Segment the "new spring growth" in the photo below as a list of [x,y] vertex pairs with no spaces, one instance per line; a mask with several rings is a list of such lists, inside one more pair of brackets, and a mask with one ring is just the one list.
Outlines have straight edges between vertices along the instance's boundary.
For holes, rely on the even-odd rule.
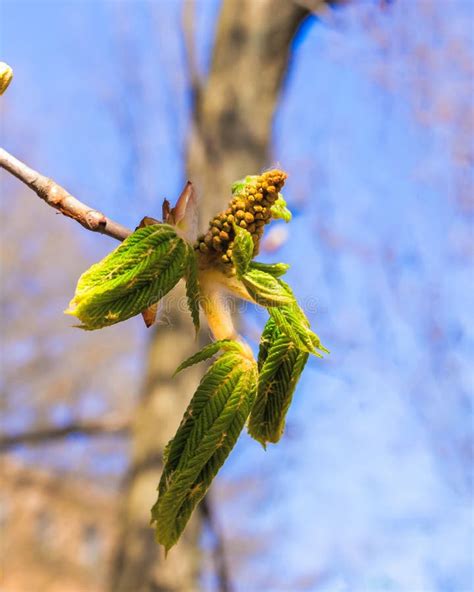
[[[154,322],[159,302],[182,278],[185,282],[188,305],[195,328],[199,331],[201,310],[215,339],[212,343],[180,365],[178,372],[193,364],[218,356],[208,369],[191,400],[176,434],[165,449],[163,473],[158,488],[158,499],[152,509],[152,522],[155,526],[157,541],[168,550],[178,541],[197,503],[203,498],[213,479],[231,451],[246,423],[250,435],[264,446],[278,442],[284,430],[286,416],[298,381],[310,354],[319,357],[328,352],[310,326],[290,287],[282,278],[289,266],[283,263],[271,264],[255,261],[266,224],[277,217],[290,222],[291,216],[281,193],[287,174],[276,169],[257,175],[249,176],[233,184],[231,198],[227,208],[213,218],[204,234],[196,236],[197,200],[192,184],[188,182],[174,208],[166,199],[163,205],[163,221],[146,217],[132,234],[114,251],[81,275],[67,313],[79,319],[81,328],[93,330],[117,323],[142,313],[147,325]],[[227,294],[258,304],[266,309],[269,316],[261,338],[258,360],[254,359],[253,351],[237,332],[225,300]]]
[[281,170],[271,170],[259,176],[249,176],[244,179],[233,184],[232,191],[234,196],[227,209],[214,217],[211,221],[207,232],[199,237],[196,247],[203,253],[215,258],[217,263],[232,264],[232,250],[235,233],[235,226],[245,229],[251,235],[254,247],[254,255],[258,254],[260,243],[264,230],[264,226],[277,216],[274,207],[278,200],[287,175]]

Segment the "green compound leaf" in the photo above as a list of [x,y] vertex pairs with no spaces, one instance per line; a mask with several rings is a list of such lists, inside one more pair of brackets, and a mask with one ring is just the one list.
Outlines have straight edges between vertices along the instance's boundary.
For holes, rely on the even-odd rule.
[[279,441],[284,430],[286,414],[291,403],[295,388],[309,356],[307,352],[299,350],[291,340],[277,328],[274,321],[270,319],[267,323],[261,341],[258,360],[259,374],[258,390],[256,399],[250,415],[248,430],[250,435],[265,447],[268,442],[275,443]]
[[291,211],[287,208],[287,204],[281,193],[279,193],[278,198],[275,202],[270,209],[274,219],[281,219],[288,223],[291,221],[292,217]]
[[287,291],[280,281],[270,274],[264,271],[253,268],[243,275],[241,279],[250,295],[257,303],[267,307],[274,307],[292,303],[294,299],[293,295]]
[[316,350],[319,344],[319,340],[315,334],[310,330],[306,317],[297,304],[287,305],[278,308],[272,307],[269,311],[272,318],[278,327],[296,346],[302,350],[313,354],[319,357],[323,357]]
[[249,267],[252,269],[256,269],[268,273],[274,277],[278,278],[286,273],[290,267],[290,264],[280,263],[269,264],[255,261],[251,262]]
[[246,230],[236,225],[234,225],[235,236],[232,247],[232,260],[236,269],[237,277],[241,278],[246,272],[253,256],[254,248],[254,243],[251,234]]
[[195,507],[205,494],[211,482],[233,448],[247,419],[254,401],[257,385],[257,368],[255,363],[234,352],[226,352],[211,366],[202,380],[185,413],[178,431],[165,450],[165,465],[158,489],[159,493],[158,499],[152,510],[152,521],[156,526],[156,539],[167,551],[177,542]]
[[81,276],[78,282],[75,295],[66,313],[76,317],[83,323],[80,327],[89,330],[97,329],[123,321],[138,314],[159,300],[176,285],[185,273],[187,247],[185,241],[180,238],[171,226],[164,224],[158,224],[140,228],[133,233],[116,249],[101,261],[95,264]]
[[93,265],[85,272],[80,277],[76,288],[75,299],[80,300],[84,294],[97,286],[101,286],[103,283],[122,275],[135,266],[137,258],[140,256],[140,250],[147,247],[144,240],[154,240],[154,247],[177,236],[174,230],[171,226],[165,225],[151,225],[137,229],[128,237],[113,251],[107,255],[104,259]]
[[186,278],[186,290],[187,302],[191,315],[197,336],[200,326],[199,305],[200,293],[198,279],[198,271],[196,255],[192,246],[188,244],[187,247],[187,258],[185,280]]
[[319,338],[310,328],[309,322],[305,314],[298,304],[288,284],[279,279],[278,281],[287,294],[293,296],[293,301],[289,304],[277,307],[272,307],[268,309],[273,320],[280,331],[290,338],[297,348],[303,351],[322,357],[318,350],[326,353],[330,353],[327,349],[323,347]]
[[221,340],[215,341],[201,349],[201,350],[184,361],[179,365],[174,374],[175,375],[184,369],[206,360],[210,358],[220,351],[233,351],[238,353],[242,353],[242,345],[236,341],[229,339]]

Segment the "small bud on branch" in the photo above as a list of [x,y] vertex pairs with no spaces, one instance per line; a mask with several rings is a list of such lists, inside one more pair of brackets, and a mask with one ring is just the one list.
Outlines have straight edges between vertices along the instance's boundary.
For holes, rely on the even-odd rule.
[[9,65],[4,62],[0,62],[0,96],[4,93],[10,84],[13,77],[13,70]]

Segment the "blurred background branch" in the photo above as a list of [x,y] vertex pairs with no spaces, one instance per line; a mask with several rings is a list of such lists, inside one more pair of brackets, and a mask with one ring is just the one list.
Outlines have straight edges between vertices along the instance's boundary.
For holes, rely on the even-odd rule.
[[[191,105],[195,105],[200,99],[200,94],[202,91],[205,81],[199,70],[197,59],[196,34],[195,24],[196,20],[196,0],[188,0],[183,3],[182,16],[182,35],[185,58],[189,82],[189,90],[191,98]],[[193,116],[197,113],[194,108]]]
[[59,440],[74,434],[80,434],[90,436],[112,435],[127,436],[130,428],[130,422],[127,420],[107,420],[105,417],[102,421],[78,422],[74,422],[58,427],[48,427],[16,434],[6,435],[0,436],[0,452],[4,452],[13,447],[20,445],[31,445],[48,443],[55,440]]

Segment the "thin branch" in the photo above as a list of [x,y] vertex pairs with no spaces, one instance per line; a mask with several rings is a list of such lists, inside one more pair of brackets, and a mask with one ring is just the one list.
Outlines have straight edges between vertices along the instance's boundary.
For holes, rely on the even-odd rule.
[[192,105],[196,107],[198,103],[203,84],[199,70],[197,59],[197,52],[195,40],[195,10],[196,12],[195,0],[185,0],[182,11],[182,36],[185,60],[188,71]]
[[350,0],[292,0],[295,4],[300,6],[312,13],[318,15],[325,12],[328,8],[342,6],[350,3]]
[[218,581],[218,592],[232,592],[233,590],[232,584],[227,564],[223,536],[218,525],[213,509],[211,500],[208,493],[202,501],[200,506],[202,515],[207,522],[210,529],[214,537],[215,541],[213,552],[215,568]]
[[93,436],[121,435],[128,435],[130,428],[130,422],[127,420],[114,421],[80,422],[73,422],[61,427],[47,427],[16,434],[0,436],[0,452],[4,452],[18,445],[32,445],[43,444],[63,438],[73,434],[81,434]]
[[0,147],[0,166],[24,183],[49,205],[57,210],[62,214],[75,220],[88,230],[109,236],[117,240],[122,241],[131,234],[131,230],[112,220],[102,213],[79,201],[53,180],[32,169]]

